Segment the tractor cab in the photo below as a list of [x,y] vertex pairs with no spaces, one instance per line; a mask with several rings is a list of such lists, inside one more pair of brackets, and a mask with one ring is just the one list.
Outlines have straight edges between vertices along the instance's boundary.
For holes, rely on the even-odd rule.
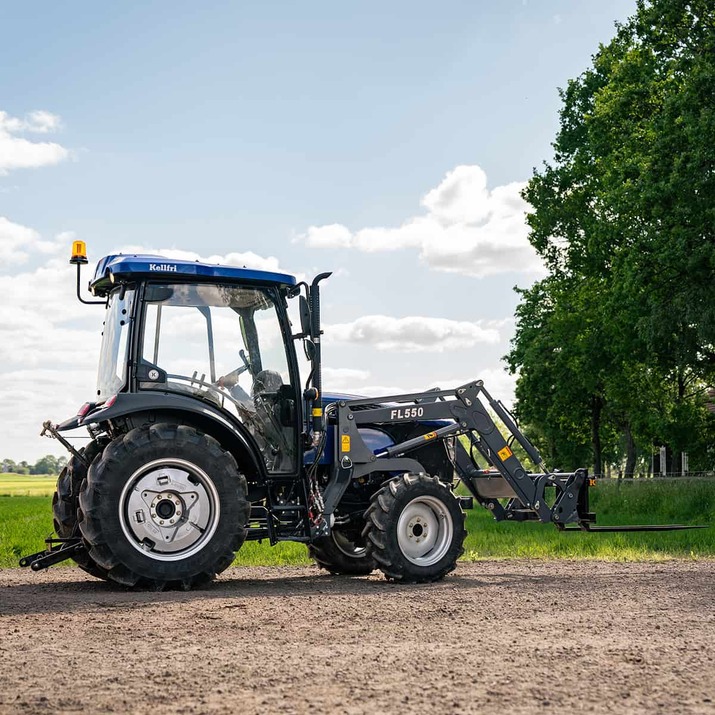
[[302,420],[300,386],[290,323],[287,316],[287,296],[297,281],[289,275],[138,255],[104,257],[89,285],[92,293],[107,300],[96,395],[97,410],[121,396],[138,395],[148,405],[155,403],[154,410],[166,405],[167,396],[195,402],[193,410],[208,412],[229,424],[257,447],[267,473],[295,473],[299,466],[299,446]]

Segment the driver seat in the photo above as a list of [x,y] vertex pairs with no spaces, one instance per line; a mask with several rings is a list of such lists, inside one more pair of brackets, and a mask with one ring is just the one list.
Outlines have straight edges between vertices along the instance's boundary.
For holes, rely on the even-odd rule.
[[283,384],[283,380],[278,372],[270,370],[262,370],[255,378],[252,389],[253,396],[260,395],[263,393],[277,393],[280,388]]

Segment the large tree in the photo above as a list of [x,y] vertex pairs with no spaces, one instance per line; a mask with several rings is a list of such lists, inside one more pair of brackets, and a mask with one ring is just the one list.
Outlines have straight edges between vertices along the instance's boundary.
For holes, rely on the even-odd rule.
[[[700,393],[713,378],[715,363],[715,69],[715,6],[710,0],[641,0],[633,17],[594,55],[592,66],[560,92],[563,100],[553,160],[535,172],[523,195],[534,209],[529,215],[530,239],[548,267],[549,277],[522,294],[516,336],[508,359],[511,369],[520,371],[517,392],[519,412],[542,434],[553,456],[567,455],[589,435],[590,462],[600,472],[602,452],[621,452],[626,458],[626,472],[633,472],[638,451],[649,450],[653,443],[668,444],[670,455],[689,450],[708,451],[702,432],[713,427],[705,416]],[[623,436],[615,445],[613,429]]]

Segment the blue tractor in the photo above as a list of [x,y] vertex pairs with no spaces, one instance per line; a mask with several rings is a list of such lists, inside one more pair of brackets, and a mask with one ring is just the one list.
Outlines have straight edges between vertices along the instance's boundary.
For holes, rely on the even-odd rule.
[[[454,569],[465,539],[464,511],[475,499],[498,519],[547,521],[563,528],[591,529],[595,516],[589,511],[587,470],[565,473],[544,471],[540,456],[501,403],[491,398],[479,380],[453,389],[369,399],[323,393],[321,379],[320,282],[331,274],[320,274],[309,285],[285,274],[142,255],[111,255],[100,260],[88,289],[98,300],[86,300],[80,294],[80,266],[87,262],[84,243],[75,241],[71,262],[76,264],[78,299],[106,306],[96,394],[73,417],[60,424],[44,423],[44,430],[72,452],[52,500],[56,537],[48,539],[47,548],[20,561],[37,570],[71,557],[90,574],[131,587],[200,588],[229,566],[246,539],[304,542],[317,564],[336,574],[362,575],[379,568],[388,579],[405,582],[437,581]],[[73,447],[62,432],[84,426],[92,440],[81,450]],[[310,368],[303,385],[295,349],[301,342]],[[515,441],[540,471],[527,471],[515,453]],[[296,299],[301,325],[291,325],[287,307]],[[457,497],[452,489],[458,476],[471,496]]]

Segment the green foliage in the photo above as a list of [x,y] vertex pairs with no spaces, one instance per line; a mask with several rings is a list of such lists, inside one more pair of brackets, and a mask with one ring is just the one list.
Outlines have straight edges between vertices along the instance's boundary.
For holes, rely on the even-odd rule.
[[600,472],[604,463],[625,463],[625,472],[634,472],[639,453],[647,464],[654,445],[668,445],[669,471],[677,471],[676,455],[687,450],[692,469],[713,469],[715,422],[706,410],[703,395],[715,376],[715,8],[707,1],[655,0],[638,2],[637,12],[593,58],[592,66],[565,88],[553,161],[535,173],[523,194],[534,210],[528,215],[531,241],[548,268],[549,276],[524,292],[517,313],[517,332],[507,359],[511,370],[520,373],[517,389],[518,413],[534,430],[542,448],[562,468],[590,465]]
[[48,454],[37,461],[30,471],[31,474],[58,474],[65,465],[67,461],[66,456],[58,457]]
[[17,463],[9,459],[0,460],[0,473],[10,473],[22,475],[33,475],[58,474],[67,462],[66,456],[57,457],[53,455],[46,455],[38,460],[33,466],[24,461]]

